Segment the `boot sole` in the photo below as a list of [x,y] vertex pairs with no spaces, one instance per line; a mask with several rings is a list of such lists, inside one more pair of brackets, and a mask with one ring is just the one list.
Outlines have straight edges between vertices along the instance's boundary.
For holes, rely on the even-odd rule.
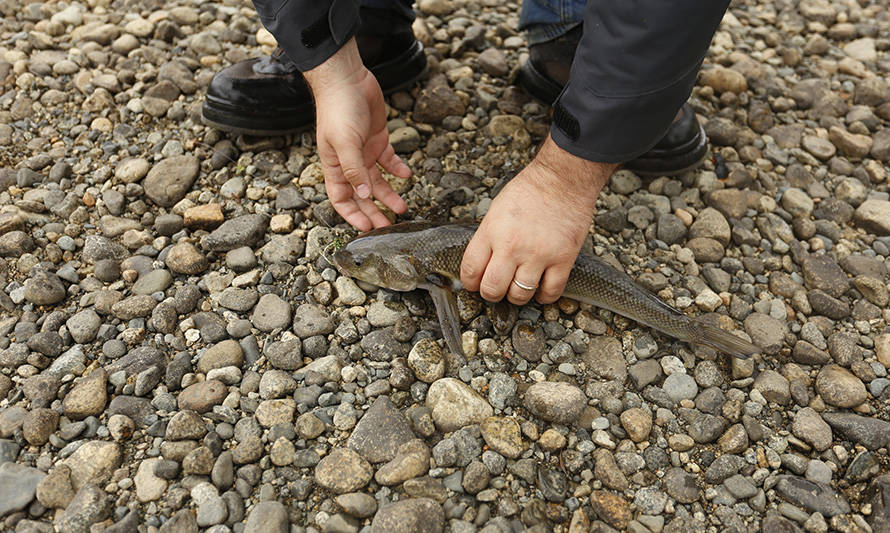
[[[289,109],[279,110],[273,115],[257,115],[257,110],[232,105],[207,95],[202,106],[202,122],[206,125],[228,132],[253,136],[276,136],[300,133],[313,129],[315,123],[314,102],[310,101],[301,106]],[[409,88],[427,72],[427,64],[422,45],[416,41],[404,53],[391,60],[374,66],[371,71],[378,80],[402,79],[398,83],[380,88],[385,96]]]

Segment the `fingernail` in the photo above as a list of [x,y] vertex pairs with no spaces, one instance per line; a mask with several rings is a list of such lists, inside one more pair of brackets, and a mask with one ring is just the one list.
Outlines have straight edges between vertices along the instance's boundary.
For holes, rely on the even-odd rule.
[[355,189],[359,198],[366,199],[370,197],[370,189],[367,184],[361,184]]

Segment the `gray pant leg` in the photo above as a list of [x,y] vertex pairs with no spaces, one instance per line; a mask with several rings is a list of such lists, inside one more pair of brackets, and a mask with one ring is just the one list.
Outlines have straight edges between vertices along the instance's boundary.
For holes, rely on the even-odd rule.
[[560,147],[582,158],[603,162],[627,162],[650,150],[665,133],[677,112],[690,95],[707,49],[730,0],[589,0],[584,22],[584,34],[575,55],[569,82],[555,105],[551,136]]

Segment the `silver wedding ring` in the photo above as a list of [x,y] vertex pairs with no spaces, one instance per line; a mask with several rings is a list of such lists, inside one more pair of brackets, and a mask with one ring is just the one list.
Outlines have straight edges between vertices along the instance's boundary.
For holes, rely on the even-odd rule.
[[536,289],[536,287],[527,285],[524,284],[515,279],[514,278],[513,282],[515,285],[524,290],[530,290],[532,291]]

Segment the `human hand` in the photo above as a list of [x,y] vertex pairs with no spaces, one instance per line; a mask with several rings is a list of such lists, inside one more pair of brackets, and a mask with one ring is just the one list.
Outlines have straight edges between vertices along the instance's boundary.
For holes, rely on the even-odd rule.
[[349,223],[362,231],[389,225],[389,221],[372,200],[376,198],[396,213],[404,213],[407,209],[405,202],[382,177],[378,163],[389,173],[407,179],[412,173],[396,154],[388,139],[384,100],[377,80],[363,65],[353,38],[351,40],[320,66],[303,73],[314,94],[316,106],[316,135],[320,160],[325,177],[326,190],[333,207]]
[[[589,230],[599,192],[618,165],[587,161],[562,150],[548,136],[534,160],[505,186],[494,200],[464,254],[461,266],[461,281],[468,290],[479,291],[484,299],[493,302],[501,300],[505,295],[512,304],[525,305],[536,292],[539,303],[553,303],[562,294],[571,269]],[[519,284],[533,288],[524,289]]]

